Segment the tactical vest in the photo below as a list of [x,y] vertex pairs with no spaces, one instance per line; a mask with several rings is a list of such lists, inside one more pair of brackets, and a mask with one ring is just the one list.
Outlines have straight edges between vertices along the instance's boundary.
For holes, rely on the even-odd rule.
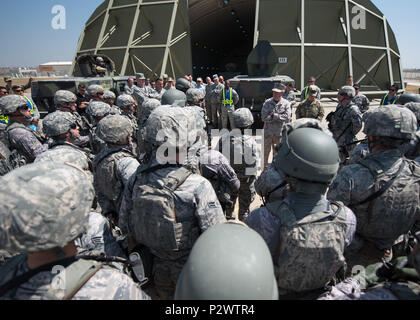
[[[192,173],[184,167],[182,167],[172,172],[166,179],[163,187],[157,187],[150,184],[149,179],[149,171],[137,172],[137,178],[132,195],[133,209],[130,216],[131,229],[137,242],[144,245],[150,249],[153,254],[159,257],[165,258],[165,252],[170,252],[172,256],[177,254],[184,255],[185,251],[190,250],[200,234],[198,222],[194,215],[181,221],[177,216],[177,210],[181,209],[175,207],[176,190],[185,182]],[[184,207],[183,210],[195,210],[195,208]]]
[[279,288],[286,292],[302,292],[324,288],[345,265],[345,259],[343,255],[345,247],[345,237],[347,230],[345,206],[341,203],[331,203],[332,210],[330,211],[313,213],[300,220],[297,219],[293,210],[287,203],[282,201],[267,204],[267,208],[269,212],[280,220],[280,243],[276,254],[275,261],[278,284]]
[[[381,242],[388,242],[388,249],[392,246],[394,241],[401,235],[407,233],[413,225],[418,214],[420,189],[420,166],[414,161],[408,160],[404,158],[399,164],[399,171],[393,175],[388,174],[383,167],[381,162],[370,157],[360,160],[358,163],[369,170],[374,178],[375,182],[373,189],[373,194],[365,200],[351,206],[351,208],[357,215],[357,232],[367,238],[381,240]],[[404,168],[409,168],[412,174],[409,176],[400,175]],[[366,211],[366,204],[370,204],[369,205]]]
[[10,140],[8,136],[9,132],[14,129],[17,128],[22,128],[31,133],[37,138],[40,143],[44,143],[45,142],[45,138],[41,136],[38,132],[34,131],[22,124],[17,122],[13,122],[13,123],[7,126],[6,130],[7,138],[9,142],[9,146],[10,144]]
[[[116,176],[116,164],[118,160],[128,157],[135,158],[134,154],[125,149],[119,148],[117,149],[112,149],[108,150],[102,154],[99,154],[94,160],[93,164],[95,183],[96,187],[100,190],[96,190],[115,203],[117,203],[122,193],[124,187],[121,182]],[[115,208],[116,210],[119,208]]]
[[[60,278],[64,281],[58,281],[58,278],[54,278],[50,287],[43,297],[49,300],[71,300],[77,293],[105,264],[92,260],[88,260],[71,258],[69,259],[65,259],[65,270],[61,271],[56,277],[60,277],[62,271],[65,278]],[[24,263],[27,259],[27,255],[23,254],[11,258],[0,270],[0,299],[14,299],[21,282],[24,283],[30,280],[30,278],[41,272],[52,272],[54,265],[63,265],[59,261],[42,267],[37,270],[33,270],[18,277],[15,276],[18,266]],[[6,286],[11,287],[3,294],[3,290]],[[52,285],[56,280],[57,286]],[[11,282],[15,282],[15,284],[11,284]]]

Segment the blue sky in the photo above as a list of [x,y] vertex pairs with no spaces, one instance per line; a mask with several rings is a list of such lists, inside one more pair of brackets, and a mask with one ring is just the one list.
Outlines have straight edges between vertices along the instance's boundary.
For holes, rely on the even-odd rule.
[[[0,52],[0,67],[11,66],[37,66],[42,63],[54,61],[71,61],[74,56],[78,39],[83,29],[84,24],[102,0],[30,0],[10,1],[2,0],[0,15],[0,29],[3,35]],[[372,0],[375,4],[387,17],[396,35],[401,53],[404,68],[420,68],[420,60],[418,52],[420,52],[420,38],[417,33],[420,28],[420,20],[417,15],[420,10],[420,0]],[[51,26],[51,21],[54,15],[50,12],[55,5],[63,5],[66,9],[66,30],[54,30]]]

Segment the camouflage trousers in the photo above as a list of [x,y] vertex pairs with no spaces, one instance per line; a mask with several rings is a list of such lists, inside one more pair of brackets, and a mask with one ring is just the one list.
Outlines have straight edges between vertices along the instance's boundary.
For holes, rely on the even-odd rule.
[[211,122],[213,126],[213,128],[216,128],[219,124],[219,117],[221,112],[220,107],[221,107],[219,103],[214,104],[213,102],[211,105]]
[[[256,176],[251,176],[247,178],[240,178],[240,187],[239,191],[237,195],[233,197],[233,203],[235,203],[239,196],[239,206],[238,217],[240,221],[244,221],[250,212],[250,206],[255,199],[256,195],[255,184]],[[232,216],[233,210],[226,209],[227,216]]]
[[264,164],[263,171],[265,170],[268,164],[269,157],[272,150],[273,150],[273,160],[275,156],[275,145],[279,144],[281,140],[281,136],[265,135],[264,136]]
[[206,115],[207,119],[211,124],[212,120],[212,109],[210,101],[206,100],[205,103]]
[[165,300],[173,300],[174,298],[177,282],[183,267],[187,260],[188,256],[174,261],[172,260],[165,260],[155,257],[153,267],[153,273],[154,289],[156,294],[156,298],[152,296],[152,299]]
[[234,106],[230,107],[227,107],[221,106],[221,120],[219,117],[219,129],[220,127],[223,129],[228,129],[228,122],[229,120],[231,130],[236,128],[234,124],[232,115],[235,110],[235,108]]

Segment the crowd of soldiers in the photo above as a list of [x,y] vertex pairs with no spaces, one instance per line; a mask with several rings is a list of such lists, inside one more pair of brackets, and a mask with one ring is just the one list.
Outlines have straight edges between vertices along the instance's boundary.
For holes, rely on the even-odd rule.
[[[369,110],[369,101],[355,90],[361,88],[350,82],[339,90],[337,110],[327,116],[328,128],[321,122],[325,117],[320,90],[312,77],[297,103],[293,83],[276,84],[262,108],[261,117],[264,123],[264,147],[262,151],[250,131],[255,119],[249,109],[236,107],[240,98],[228,81],[217,75],[193,82],[191,77],[158,79],[152,87],[142,73],[129,80],[120,96],[97,85],[79,86],[77,94],[64,90],[57,91],[54,98],[56,111],[35,122],[27,100],[22,95],[6,94],[0,98],[0,114],[8,118],[0,133],[0,248],[0,299],[9,299],[195,300],[360,299],[420,299],[420,250],[418,243],[420,212],[420,103],[400,98],[396,104],[384,102],[382,107]],[[250,206],[258,193],[264,205],[250,213]],[[214,147],[208,129],[223,129]],[[363,127],[367,138],[360,142],[356,137]],[[296,120],[292,122],[292,108],[296,108]]]

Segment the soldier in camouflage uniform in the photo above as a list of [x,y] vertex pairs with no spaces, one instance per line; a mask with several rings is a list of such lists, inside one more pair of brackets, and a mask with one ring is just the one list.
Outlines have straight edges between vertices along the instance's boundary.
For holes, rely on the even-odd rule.
[[285,92],[283,95],[283,99],[285,99],[292,103],[292,104],[296,102],[296,95],[294,91],[294,86],[293,82],[287,83]]
[[179,278],[175,295],[175,300],[278,300],[278,293],[272,261],[266,245],[263,240],[256,232],[241,224],[232,222],[224,224],[220,224],[211,228],[197,240]]
[[103,87],[99,85],[89,85],[87,89],[88,96],[89,96],[91,100],[96,101],[104,101],[104,95],[105,91]]
[[[111,227],[108,222],[100,213],[93,211],[89,212],[89,220],[87,232],[80,238],[76,240],[76,245],[78,249],[79,255],[92,255],[103,254],[110,257],[120,257],[125,258],[125,256],[116,240],[113,236],[111,231]],[[83,152],[78,151],[77,149],[66,147],[56,147],[58,148],[51,149],[43,153],[36,158],[35,163],[49,161],[57,163],[65,164],[69,163],[82,169],[91,179],[93,182],[93,176],[91,172],[92,168],[92,164]]]
[[186,93],[186,101],[187,99],[186,107],[183,109],[189,112],[193,112],[196,117],[196,125],[198,132],[199,137],[200,135],[200,140],[203,146],[207,146],[209,143],[208,129],[207,124],[205,120],[205,110],[203,106],[204,95],[202,91],[203,90],[191,88]]
[[356,92],[356,94],[353,100],[354,103],[358,106],[360,111],[362,114],[368,111],[369,110],[370,102],[368,98],[364,95],[360,93],[360,86],[357,84],[356,84],[353,86]]
[[27,105],[27,101],[22,96],[14,95],[10,95],[0,98],[0,113],[9,117],[9,122],[6,128],[5,133],[9,149],[13,152],[13,150],[17,150],[21,158],[21,164],[32,163],[38,155],[42,153],[48,149],[48,145],[44,144],[44,138],[36,132],[32,130],[28,127],[32,120],[32,116]]
[[318,297],[326,284],[344,275],[345,261],[343,254],[345,249],[352,241],[355,231],[356,219],[353,213],[341,203],[331,202],[324,197],[329,185],[336,175],[339,165],[339,154],[337,146],[334,140],[320,129],[320,122],[317,128],[309,127],[303,122],[296,124],[292,123],[284,128],[282,139],[282,143],[274,162],[274,167],[284,178],[289,188],[284,199],[281,192],[276,196],[281,199],[276,202],[269,201],[264,208],[254,211],[245,222],[263,236],[269,247],[276,266],[276,274],[281,298],[288,299],[308,299]]
[[121,115],[125,117],[130,121],[132,128],[133,150],[134,153],[138,152],[137,151],[137,144],[138,128],[138,124],[137,119],[135,115],[137,106],[135,101],[133,97],[129,95],[125,95],[123,94],[118,97],[116,102],[117,106],[122,110]]
[[60,90],[56,92],[54,98],[54,102],[56,107],[58,111],[67,112],[73,116],[79,128],[79,132],[80,134],[74,144],[81,147],[85,147],[89,146],[89,134],[91,129],[91,125],[88,119],[84,116],[80,116],[77,112],[77,102],[76,104],[77,99],[76,95],[69,91],[65,90]]
[[205,103],[206,115],[206,119],[209,124],[212,124],[212,118],[211,99],[211,92],[214,90],[215,84],[212,82],[210,77],[207,77],[206,80],[207,84],[205,88]]
[[285,86],[277,83],[273,89],[273,97],[265,101],[261,113],[261,118],[264,123],[264,162],[263,171],[267,166],[269,157],[272,149],[273,151],[273,159],[275,156],[275,145],[279,144],[281,140],[281,135],[284,125],[292,120],[292,115],[291,104],[288,100],[281,98],[285,91]]
[[93,154],[96,155],[104,148],[105,148],[106,144],[103,140],[99,138],[96,132],[97,127],[99,122],[104,118],[111,114],[111,107],[107,103],[103,102],[93,101],[89,105],[86,111],[90,118],[92,124],[92,128],[89,135],[90,139],[90,148]]
[[[1,179],[0,188],[0,199],[9,205],[0,208],[0,247],[18,255],[9,260],[0,270],[0,296],[4,299],[27,300],[112,300],[116,299],[127,300],[131,299],[142,300],[148,298],[130,277],[112,264],[101,262],[86,258],[80,259],[76,257],[77,249],[74,240],[86,231],[91,206],[94,196],[94,188],[88,175],[78,167],[46,161],[26,166],[18,169]],[[30,196],[22,194],[22,190],[33,190]]]
[[78,139],[79,135],[79,127],[78,127],[74,117],[68,112],[57,111],[48,115],[44,119],[44,130],[47,137],[50,138],[49,149],[63,149],[63,153],[67,150],[76,150],[84,154],[88,162],[90,162],[91,155],[88,149],[84,149],[80,147],[75,145],[74,142]]
[[[157,294],[159,299],[172,299],[180,272],[187,259],[193,245],[199,235],[215,224],[222,223],[226,221],[216,195],[209,181],[197,174],[193,174],[183,166],[189,148],[195,143],[197,136],[195,125],[195,117],[188,115],[182,108],[176,107],[170,108],[163,106],[158,108],[152,113],[147,121],[146,127],[145,142],[149,143],[153,149],[153,155],[150,161],[139,168],[126,189],[121,207],[119,225],[124,233],[128,233],[137,244],[141,244],[149,248],[154,257],[153,270],[153,278]],[[174,206],[170,209],[164,205],[172,201]]]
[[151,150],[148,144],[144,140],[146,122],[152,112],[157,108],[161,106],[161,102],[156,99],[146,99],[139,110],[138,117],[138,127],[137,144],[138,148],[137,153],[138,158],[141,163],[149,161],[147,158],[151,156]]
[[237,198],[240,187],[240,182],[234,170],[229,163],[228,159],[221,153],[215,150],[208,150],[202,154],[200,159],[202,175],[205,178],[210,181],[216,193],[227,219],[236,219],[232,215],[235,204],[233,200]]
[[102,214],[107,217],[112,221],[118,222],[118,213],[120,209],[122,194],[130,178],[136,171],[139,164],[135,156],[130,149],[132,131],[130,121],[125,117],[117,115],[111,115],[100,121],[96,130],[97,134],[107,145],[100,153],[96,155],[93,162],[94,184],[98,197],[98,201],[102,209]]
[[325,113],[324,108],[318,99],[317,101],[318,87],[314,86],[309,87],[308,97],[305,101],[301,102],[297,107],[296,112],[296,119],[307,118],[318,119],[316,120],[322,121],[324,117]]
[[219,77],[216,75],[213,76],[214,86],[210,94],[211,112],[211,121],[213,128],[214,129],[218,128],[220,129],[222,128],[218,126],[221,125],[221,120],[220,122],[219,117],[221,117],[221,105],[219,97],[220,93],[224,89],[224,85],[223,84],[219,82]]
[[355,96],[355,91],[353,87],[345,86],[340,89],[338,96],[339,104],[335,112],[331,113],[327,116],[327,120],[329,123],[329,127],[340,149],[340,157],[342,165],[346,163],[352,151],[356,145],[350,145],[357,140],[356,136],[362,128],[362,115],[357,105],[354,104],[353,99]]
[[[240,180],[239,199],[239,209],[238,216],[239,220],[244,221],[249,212],[249,207],[254,200],[256,195],[254,183],[259,169],[261,160],[259,147],[253,137],[246,134],[244,130],[250,128],[254,122],[252,114],[250,110],[246,108],[240,108],[233,113],[233,119],[236,129],[222,136],[216,149],[223,153],[224,156],[229,159],[231,165]],[[233,213],[227,210],[227,216],[231,216]],[[237,196],[231,200],[236,204]]]
[[133,98],[137,101],[137,105],[141,106],[145,99],[151,98],[155,95],[154,90],[150,87],[145,85],[146,79],[143,73],[137,73],[136,76],[136,80],[137,84],[138,85],[133,87],[133,95],[132,93]]
[[357,237],[352,249],[348,254],[348,261],[350,266],[359,265],[365,266],[383,260],[389,261],[393,255],[400,255],[392,248],[400,241],[400,237],[407,234],[420,217],[419,206],[420,184],[420,168],[416,162],[405,159],[398,148],[408,140],[412,139],[417,129],[417,121],[413,113],[407,109],[400,107],[392,107],[386,106],[368,112],[365,124],[364,132],[368,137],[368,144],[370,153],[356,164],[347,166],[342,169],[329,190],[328,198],[332,200],[341,201],[355,212],[358,221],[357,226]]
[[105,91],[104,92],[104,102],[110,106],[111,107],[110,114],[117,114],[117,115],[121,114],[121,110],[115,105],[116,97],[115,93],[111,91],[107,90]]

